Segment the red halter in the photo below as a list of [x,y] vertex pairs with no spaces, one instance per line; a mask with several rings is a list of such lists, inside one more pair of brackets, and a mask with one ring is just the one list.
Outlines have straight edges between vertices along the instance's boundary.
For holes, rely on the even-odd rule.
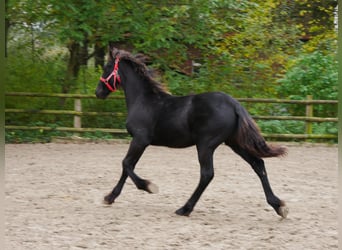
[[[117,55],[115,62],[114,67],[114,68],[112,72],[106,79],[102,77],[100,79],[101,83],[102,81],[110,91],[113,92],[117,90],[116,82],[121,83],[121,79],[119,75],[118,74],[118,66],[120,59]],[[113,88],[109,83],[109,79],[110,81],[111,77],[114,77],[113,86]]]

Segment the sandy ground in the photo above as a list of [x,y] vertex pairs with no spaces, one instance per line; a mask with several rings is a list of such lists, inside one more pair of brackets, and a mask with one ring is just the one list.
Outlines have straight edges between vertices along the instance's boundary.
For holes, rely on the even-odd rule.
[[121,195],[112,206],[102,204],[103,196],[111,190],[121,174],[121,162],[128,148],[127,144],[111,144],[101,143],[73,144],[51,143],[49,144],[34,144],[6,145],[6,205],[5,209],[6,225],[5,242],[6,250],[47,249],[184,249],[304,249],[338,249],[337,220],[338,197],[337,192],[337,147],[317,145],[287,145],[289,152],[288,157],[266,159],[266,166],[273,189],[278,196],[286,201],[290,209],[289,218],[282,220],[266,203],[260,182],[250,167],[227,147],[220,145],[215,154],[215,178],[204,193],[190,217],[177,216],[174,211],[183,205],[190,196],[198,182],[199,170],[195,148],[179,149],[171,149],[159,147],[149,147],[137,165],[136,173],[142,177],[150,180],[159,186],[159,194],[149,194],[135,188],[129,179]]

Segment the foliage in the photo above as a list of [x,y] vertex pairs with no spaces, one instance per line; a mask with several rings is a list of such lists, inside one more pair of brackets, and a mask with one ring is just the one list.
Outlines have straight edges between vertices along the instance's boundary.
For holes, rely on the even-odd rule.
[[[12,56],[7,59],[5,81],[6,79],[5,92],[39,92],[54,93],[59,92],[61,83],[63,79],[65,65],[62,59],[59,55],[55,56],[43,57],[45,56],[37,57],[37,56],[33,59],[25,55],[25,50],[11,50]],[[6,97],[6,108],[13,108],[33,110],[48,109],[56,109],[56,107],[60,106],[61,100],[57,99],[28,98],[22,97],[19,102],[16,97]],[[18,114],[8,113],[5,117],[6,124],[20,123],[25,124],[42,121],[42,118],[36,115]],[[44,116],[44,122],[54,123],[58,121],[58,118],[52,115]]]
[[[45,143],[47,142],[51,142],[51,138],[55,136],[63,136],[68,137],[72,136],[72,133],[66,132],[53,131],[37,130],[30,131],[30,130],[12,130],[8,131],[5,131],[5,139],[7,143],[24,143],[33,142],[31,143],[41,142]],[[31,122],[25,125],[32,126],[40,126],[55,127],[60,124],[56,123],[51,124],[40,122]]]
[[[305,122],[301,121],[283,121],[277,120],[265,121],[261,121],[261,120],[257,122],[257,123],[263,133],[270,134],[303,134],[305,130]],[[336,125],[336,123],[313,123],[313,134],[333,134],[337,135],[338,131],[338,129]]]
[[316,51],[309,54],[304,54],[293,60],[290,65],[284,78],[280,79],[279,93],[284,97],[294,99],[305,99],[307,95],[314,95],[314,99],[328,99],[337,100],[337,78],[338,74],[337,69],[337,58],[333,55],[326,55],[320,51]]
[[32,58],[28,57],[25,50],[14,50],[10,49],[11,56],[7,58],[6,71],[5,77],[6,81],[5,90],[10,91],[39,92],[43,90],[48,93],[52,93],[59,92],[59,87],[63,79],[65,68],[65,64],[63,54],[58,54],[54,56],[51,55],[47,56],[43,55]]
[[[305,49],[312,52],[318,40],[334,39],[335,32],[331,25],[333,17],[333,8],[336,1],[330,0],[324,3],[317,1],[296,1],[288,3],[278,0],[262,0],[246,1],[221,0],[207,1],[203,0],[169,1],[157,1],[153,0],[141,1],[120,0],[113,3],[106,0],[78,1],[64,2],[52,0],[48,1],[14,0],[10,2],[8,17],[11,21],[11,45],[19,43],[14,41],[28,40],[26,44],[35,53],[40,50],[49,49],[51,45],[61,45],[68,49],[69,53],[64,74],[63,90],[68,92],[77,89],[73,86],[82,66],[86,66],[90,56],[91,46],[97,45],[104,46],[110,41],[127,48],[143,52],[152,57],[155,67],[169,75],[176,75],[181,71],[185,61],[194,60],[203,66],[199,73],[190,77],[190,86],[200,86],[199,91],[206,91],[213,88],[229,92],[236,96],[275,96],[278,75],[284,72],[289,56],[296,55],[303,45],[298,38],[303,34],[309,33],[313,42],[304,45]],[[181,87],[177,92],[182,92],[183,77],[179,77],[181,81],[176,84]],[[167,75],[164,80],[170,79]]]
[[271,121],[258,121],[258,125],[263,133],[274,134],[303,134],[303,133],[305,129],[305,123],[301,121],[287,121],[273,120]]
[[[161,79],[172,93],[179,95],[209,91],[223,91],[235,97],[287,97],[302,99],[308,94],[314,94],[314,99],[336,99],[336,59],[334,55],[336,48],[336,31],[334,25],[334,11],[337,1],[301,0],[286,1],[276,0],[211,0],[157,1],[153,0],[139,1],[125,0],[111,1],[105,0],[55,1],[12,0],[6,2],[8,11],[5,16],[9,21],[8,58],[8,74],[6,78],[6,91],[93,93],[100,74],[101,69],[92,65],[97,62],[93,58],[111,42],[122,48],[135,52],[142,52],[150,57],[152,63],[151,67],[157,69]],[[44,109],[57,109],[61,106],[72,109],[73,104],[70,100],[52,99],[22,99],[21,103],[11,98],[6,98],[6,108]],[[33,115],[6,114],[6,123],[10,124],[15,121],[23,124],[41,122],[48,124],[59,122],[68,123],[70,118],[47,116],[43,119]],[[253,105],[248,109],[253,113],[271,114],[285,112],[293,114],[300,114],[300,109],[284,107],[270,108],[264,105]],[[90,100],[84,103],[85,108],[94,111],[107,111],[124,112],[125,106],[121,104],[106,105],[96,100]],[[124,120],[112,121],[105,117],[97,119],[90,117],[83,120],[89,126],[116,127],[124,127]],[[335,116],[336,109],[319,107],[317,115],[326,114]],[[269,128],[276,129],[277,125],[264,122]],[[285,129],[298,126],[285,123]],[[192,67],[192,62],[198,63],[199,67]]]
[[292,6],[293,10],[292,12],[295,20],[299,22],[298,26],[302,29],[302,35],[310,37],[319,36],[323,38],[331,33],[334,29],[334,11],[337,5],[337,0],[327,0],[323,1],[319,0],[295,0]]
[[227,34],[219,44],[220,51],[228,51],[231,58],[231,73],[229,76],[229,83],[235,87],[231,90],[239,96],[252,97],[258,97],[259,94],[264,97],[276,95],[274,88],[276,85],[275,80],[277,75],[284,69],[288,55],[292,55],[300,45],[298,39],[298,31],[295,26],[289,26],[285,25],[281,22],[273,22],[273,12],[276,10],[278,1],[255,1],[255,4],[246,10],[246,15],[241,21],[239,28],[232,32]]
[[[337,77],[338,77],[336,56],[331,54],[325,54],[320,51],[316,51],[309,54],[304,54],[290,62],[290,64],[286,74],[283,78],[279,80],[280,86],[278,87],[279,95],[284,98],[303,100],[309,95],[312,95],[314,99],[333,100],[337,100],[338,94]],[[315,116],[324,116],[337,117],[337,106],[321,105],[317,105],[315,112]],[[299,106],[293,106],[292,113],[299,114]]]

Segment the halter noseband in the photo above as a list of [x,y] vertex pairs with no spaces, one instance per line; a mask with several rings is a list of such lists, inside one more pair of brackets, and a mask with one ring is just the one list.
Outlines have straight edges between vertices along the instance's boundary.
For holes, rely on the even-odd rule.
[[[113,92],[117,90],[116,82],[121,83],[121,79],[119,75],[118,74],[118,65],[120,60],[119,56],[117,56],[115,61],[114,68],[111,74],[106,78],[100,77],[100,81],[103,82],[110,91]],[[109,79],[110,81],[111,77],[114,77],[113,86],[113,88],[109,83]]]

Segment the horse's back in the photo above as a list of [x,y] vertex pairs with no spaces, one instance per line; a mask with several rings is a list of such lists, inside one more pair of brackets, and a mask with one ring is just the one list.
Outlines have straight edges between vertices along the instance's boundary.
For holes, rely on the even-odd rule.
[[[211,110],[213,112],[212,115],[215,115],[220,114],[225,111],[233,110],[236,105],[238,105],[238,104],[237,100],[226,94],[221,92],[206,92],[208,93],[197,94],[199,95],[194,95],[192,103],[194,110],[194,112],[207,111]],[[215,112],[219,112],[220,113],[215,113]]]
[[202,94],[180,97],[172,97],[166,100],[162,109],[154,130],[154,134],[152,144],[157,145],[162,145],[172,147],[186,147],[196,144],[201,140],[206,138],[209,139],[214,137],[223,142],[232,134],[236,126],[236,115],[234,109],[236,102],[232,97],[220,92],[211,92]]
[[235,110],[236,105],[239,105],[237,101],[228,95],[220,92],[212,92],[200,94],[194,97],[192,104],[192,110],[190,114],[190,118],[191,128],[194,132],[198,133],[198,137],[202,134],[214,135],[220,137],[229,137],[234,131],[237,125],[237,116]]

